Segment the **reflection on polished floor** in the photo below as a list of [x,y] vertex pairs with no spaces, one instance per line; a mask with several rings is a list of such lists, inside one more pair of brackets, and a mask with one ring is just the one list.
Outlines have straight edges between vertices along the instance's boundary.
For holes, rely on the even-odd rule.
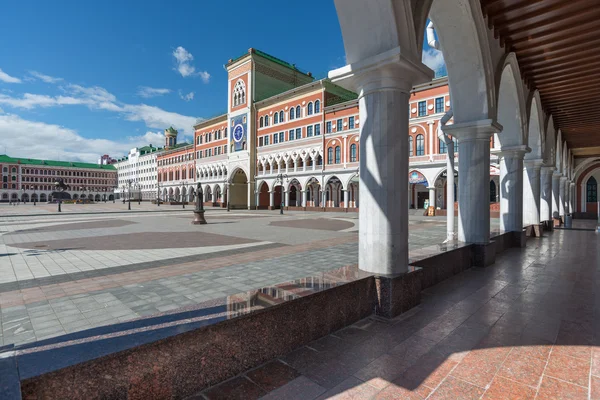
[[599,299],[600,235],[593,232],[594,222],[575,221],[574,230],[558,230],[542,239],[529,239],[526,249],[512,249],[501,255],[495,264],[485,269],[471,269],[425,291],[421,306],[392,321],[368,318],[202,393],[207,398],[336,399],[507,399],[577,399],[600,398],[600,305]]

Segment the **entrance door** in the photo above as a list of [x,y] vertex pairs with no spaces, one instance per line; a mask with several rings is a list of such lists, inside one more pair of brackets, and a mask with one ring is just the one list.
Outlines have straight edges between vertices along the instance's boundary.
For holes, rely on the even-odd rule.
[[425,200],[429,200],[429,196],[428,192],[418,192],[417,195],[417,208],[422,209],[424,208]]

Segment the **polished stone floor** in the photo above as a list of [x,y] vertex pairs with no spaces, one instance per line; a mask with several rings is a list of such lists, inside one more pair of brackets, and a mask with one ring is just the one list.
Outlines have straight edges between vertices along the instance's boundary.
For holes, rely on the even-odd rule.
[[512,249],[501,255],[496,264],[484,269],[472,269],[425,291],[421,305],[392,321],[368,318],[193,397],[205,399],[417,399],[599,399],[600,392],[600,235],[593,232],[594,222],[574,221],[576,230],[559,230],[541,239],[529,239],[526,249]]
[[[192,210],[173,206],[132,205],[132,212],[126,212],[121,203],[95,205],[65,205],[62,214],[53,213],[55,205],[44,205],[46,214],[38,214],[40,207],[0,205],[0,329],[0,345],[20,344],[167,312],[206,301],[309,276],[350,264],[355,264],[357,259],[357,213],[324,213],[249,211],[206,210],[207,226],[191,226]],[[410,220],[410,250],[415,252],[445,239],[445,218],[424,218],[421,211],[413,211]],[[21,216],[6,214],[16,210],[22,212]]]

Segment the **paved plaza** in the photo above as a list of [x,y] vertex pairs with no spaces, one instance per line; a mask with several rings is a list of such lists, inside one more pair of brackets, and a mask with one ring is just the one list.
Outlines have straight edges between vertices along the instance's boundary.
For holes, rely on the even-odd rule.
[[[246,291],[301,278],[357,262],[357,213],[290,212],[280,215],[278,211],[260,211],[209,209],[206,213],[209,225],[191,226],[192,208],[132,203],[131,213],[122,203],[93,205],[63,205],[63,214],[56,213],[56,205],[0,206],[0,333],[0,345],[20,344],[161,313]],[[445,238],[445,219],[423,217],[416,210],[410,221],[410,249],[414,250],[442,242]]]

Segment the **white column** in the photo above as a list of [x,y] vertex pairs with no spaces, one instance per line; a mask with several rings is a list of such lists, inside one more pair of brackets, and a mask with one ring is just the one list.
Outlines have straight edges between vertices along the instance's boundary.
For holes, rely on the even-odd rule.
[[554,169],[553,167],[547,167],[545,166],[541,168],[540,187],[540,221],[552,221],[552,176]]
[[274,191],[271,191],[269,192],[270,196],[270,200],[269,205],[270,207],[274,207]]
[[454,229],[454,222],[455,218],[454,211],[455,196],[454,189],[454,173],[455,169],[454,148],[454,141],[446,136],[443,136],[447,146],[447,162],[446,199],[447,221],[447,240],[454,240],[456,236],[456,233]]
[[524,163],[525,167],[524,171],[523,192],[523,225],[539,225],[540,221],[540,211],[541,197],[540,193],[541,179],[540,174],[543,162],[540,158],[535,160],[526,160]]
[[410,92],[413,85],[430,80],[432,76],[431,71],[418,60],[408,60],[398,48],[329,73],[335,83],[342,80],[359,95],[360,125],[360,146],[361,152],[359,174],[359,194],[361,203],[359,210],[359,269],[378,274],[396,274],[408,272],[408,197],[401,195],[408,186],[408,114],[405,110],[409,107]]
[[302,195],[302,204],[301,202],[302,207],[306,207],[307,197],[309,190],[307,187],[306,190],[299,193],[303,194]]
[[526,151],[526,146],[516,146],[509,148],[503,147],[497,154],[499,158],[500,168],[500,230],[505,232],[516,231],[521,231],[523,226],[523,158]]
[[428,187],[429,193],[429,206],[434,207],[435,210],[436,204],[436,189],[433,185],[433,187]]
[[[489,167],[490,161],[490,138],[492,134],[502,131],[502,126],[491,120],[481,120],[472,122],[447,125],[442,128],[444,132],[458,139],[460,151],[458,174],[460,178],[458,192],[459,211],[458,232],[458,241],[479,244],[488,244],[490,237],[490,209],[489,205],[490,175]],[[449,211],[452,212],[453,205],[448,204]],[[446,190],[454,190],[450,186]],[[452,171],[448,171],[449,178]]]
[[570,213],[571,213],[575,212],[576,206],[576,193],[575,189],[576,185],[574,182],[571,182],[570,187],[570,198],[569,207]]
[[344,135],[343,138],[344,139],[343,152],[342,156],[343,158],[343,162],[344,168],[346,168],[347,160],[347,135]]
[[558,203],[559,215],[562,217],[564,222],[565,210],[565,186],[567,179],[564,175],[560,177],[559,186],[559,190],[558,197],[559,195]]
[[[432,161],[433,160],[434,148],[434,136],[433,127],[435,123],[434,121],[428,121],[427,123],[429,127],[429,150],[428,152],[429,156],[429,160]],[[436,182],[432,183],[435,184],[435,183]],[[430,201],[431,203],[431,198]]]
[[290,205],[290,190],[286,190],[288,191],[285,191],[285,201],[284,206],[285,206],[289,207]]
[[560,179],[563,175],[560,173],[554,172],[552,176],[552,214],[553,218],[558,218],[560,215],[560,206],[559,208],[560,200],[559,192],[560,190]]
[[343,190],[344,194],[344,208],[349,208],[349,190],[345,189],[347,190]]

